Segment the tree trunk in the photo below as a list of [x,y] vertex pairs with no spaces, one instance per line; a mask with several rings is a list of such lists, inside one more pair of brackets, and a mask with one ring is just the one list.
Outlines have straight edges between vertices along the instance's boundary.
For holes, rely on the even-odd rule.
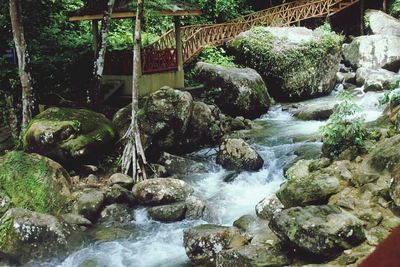
[[30,74],[30,60],[24,35],[24,31],[22,19],[22,11],[21,0],[10,0],[10,15],[15,46],[18,58],[19,75],[22,87],[22,124],[21,126],[22,130],[26,128],[34,115],[36,115],[38,111],[37,103],[33,87],[32,86],[32,78]]
[[[107,8],[108,9],[104,11],[101,25],[101,29],[100,44],[97,45],[96,58],[94,63],[93,76],[93,81],[87,93],[87,105],[94,105],[99,102],[101,86],[101,79],[103,75],[105,57],[107,45],[107,40],[111,19],[113,8],[116,0],[108,0]],[[96,25],[96,23],[93,24]]]
[[132,163],[133,176],[136,182],[142,179],[147,179],[145,167],[147,162],[141,140],[140,132],[137,119],[138,103],[139,79],[141,75],[141,34],[142,22],[144,14],[144,5],[143,0],[137,0],[137,9],[134,35],[133,68],[132,91],[132,111],[131,124],[127,132],[124,137],[129,139],[124,151],[122,169],[124,173],[128,173],[128,172]]

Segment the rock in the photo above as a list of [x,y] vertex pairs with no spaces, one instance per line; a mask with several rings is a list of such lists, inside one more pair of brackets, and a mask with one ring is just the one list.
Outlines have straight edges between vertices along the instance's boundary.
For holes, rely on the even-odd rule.
[[318,102],[310,104],[302,105],[294,114],[294,116],[301,120],[326,120],[333,114],[335,106],[337,105],[336,101],[325,101],[321,102]]
[[257,27],[239,35],[228,44],[228,48],[232,51],[238,61],[246,66],[252,67],[261,74],[268,86],[271,96],[281,101],[288,100],[304,99],[328,94],[334,89],[336,72],[339,70],[341,37],[333,33],[320,30],[311,30],[301,27]]
[[386,169],[391,170],[400,162],[400,155],[398,152],[400,148],[400,135],[396,135],[386,139],[382,142],[378,143],[376,147],[370,152],[370,158],[368,162],[374,169],[381,172]]
[[129,176],[122,173],[114,173],[109,179],[108,183],[111,185],[117,184],[125,188],[130,189],[132,188],[134,182],[133,178]]
[[267,112],[272,102],[267,90],[267,88],[261,76],[254,69],[246,68],[224,67],[219,65],[215,65],[202,62],[196,63],[196,69],[197,75],[196,79],[204,83],[207,88],[220,88],[221,92],[218,96],[216,102],[219,108],[225,113],[233,117],[240,116],[248,118],[255,118]]
[[390,196],[393,201],[394,205],[398,208],[400,208],[400,177],[395,176],[392,181],[389,192]]
[[179,144],[183,137],[188,127],[192,112],[193,106],[193,100],[191,94],[180,90],[176,90],[168,87],[164,87],[159,90],[151,94],[146,101],[142,109],[140,109],[138,117],[139,125],[145,141],[144,143],[145,149],[151,147],[155,150],[160,151],[173,152],[179,149]]
[[167,205],[163,205],[149,208],[148,211],[150,217],[155,220],[165,222],[171,222],[178,221],[184,219],[186,211],[186,205],[183,201],[179,203],[171,204]]
[[83,191],[79,193],[79,196],[76,201],[73,208],[74,212],[79,214],[92,221],[96,219],[100,212],[104,204],[105,199],[105,195],[103,191],[100,191],[96,189],[88,188]]
[[127,223],[133,220],[133,213],[131,209],[125,204],[112,204],[107,206],[101,211],[100,216],[100,221],[103,223],[108,224],[123,223]]
[[390,89],[393,83],[400,79],[400,74],[383,69],[371,69],[362,67],[357,69],[356,76],[356,80],[359,86],[364,86],[364,92],[373,91],[379,91],[386,90]]
[[60,162],[70,162],[72,161],[82,163],[89,159],[96,158],[104,152],[107,148],[111,147],[116,139],[117,134],[111,122],[103,115],[92,111],[81,109],[60,108],[54,107],[46,110],[33,118],[23,135],[23,146],[26,151],[33,152],[46,156]]
[[240,234],[236,228],[209,224],[204,225],[196,226],[190,229],[185,229],[183,233],[183,241],[186,253],[192,263],[196,265],[215,266],[215,264],[217,254],[223,250],[233,248],[240,247],[249,242],[248,239]]
[[217,256],[216,265],[218,267],[232,267],[236,266],[245,267],[269,267],[290,266],[291,260],[287,256],[282,249],[275,247],[267,247],[263,245],[249,245],[237,249],[233,249],[220,252]]
[[105,195],[105,204],[122,203],[124,203],[132,205],[137,203],[132,193],[132,191],[126,190],[128,189],[122,187],[116,184],[106,190]]
[[349,44],[343,44],[343,55],[345,60],[350,63],[353,67],[358,68],[362,67],[376,69],[382,68],[390,70],[398,69],[400,65],[400,37],[384,35],[371,35],[367,36],[361,36],[357,37]]
[[125,134],[130,126],[132,113],[132,104],[129,104],[116,112],[113,117],[112,122],[115,127],[116,130],[117,128],[119,138],[122,138]]
[[256,171],[262,168],[264,162],[260,155],[253,149],[243,140],[234,138],[228,138],[223,141],[219,147],[219,151],[217,157],[217,163],[222,165],[225,168],[229,170],[235,170]]
[[37,154],[29,154],[18,151],[14,151],[6,154],[0,158],[0,182],[2,191],[11,201],[13,206],[30,209],[30,210],[44,213],[57,214],[64,213],[68,208],[72,199],[70,191],[71,187],[70,182],[70,177],[64,168],[54,161],[50,159]]
[[308,172],[308,167],[311,161],[300,160],[288,170],[286,174],[287,178],[286,182],[282,185],[276,194],[279,200],[281,201],[285,208],[297,206],[303,206],[313,204],[326,204],[330,196],[338,192],[343,189],[344,185],[335,175],[319,171],[313,172]]
[[277,197],[275,194],[266,197],[256,205],[255,209],[257,216],[261,218],[261,219],[270,220],[274,214],[281,211],[284,207],[282,203]]
[[353,215],[336,206],[330,205],[317,206],[297,207],[287,209],[274,215],[270,223],[270,227],[283,241],[297,249],[318,257],[330,259],[336,257],[344,250],[349,249],[359,244],[366,239],[362,230],[363,223]]
[[181,180],[170,178],[157,178],[153,179],[148,179],[135,184],[132,191],[135,198],[139,203],[146,205],[158,205],[169,204],[178,202],[186,200],[193,192],[193,188],[185,182]]
[[85,181],[90,184],[95,184],[99,182],[99,180],[97,176],[92,174],[89,175],[89,176],[85,178]]
[[94,236],[95,240],[100,241],[114,241],[120,239],[125,239],[129,237],[132,233],[130,230],[122,228],[118,226],[113,226],[111,227],[106,227],[98,229],[97,228],[94,234]]
[[79,214],[67,213],[68,214],[63,214],[61,217],[63,220],[69,224],[73,225],[84,226],[91,226],[92,224],[92,222]]
[[357,80],[355,80],[356,76],[356,73],[352,72],[345,73],[341,72],[337,72],[336,75],[336,82],[339,83],[353,83]]
[[206,168],[203,164],[189,159],[163,152],[158,160],[159,164],[163,165],[166,168],[167,172],[170,176],[177,175],[185,175],[189,173],[198,173],[207,172]]
[[365,18],[367,22],[367,26],[368,26],[373,34],[378,34],[398,36],[400,37],[400,21],[387,14],[386,13],[379,10],[374,10],[370,9],[365,12]]
[[222,128],[222,124],[219,118],[220,112],[219,108],[213,105],[208,105],[202,102],[196,101],[193,104],[192,115],[186,132],[183,140],[181,143],[189,153],[203,146],[214,145],[219,142],[225,131]]
[[0,252],[2,256],[20,263],[25,263],[32,259],[39,259],[45,257],[59,255],[69,249],[68,244],[68,239],[73,228],[64,222],[60,221],[55,217],[50,215],[34,212],[19,208],[12,208],[0,219]]
[[204,202],[200,199],[197,197],[193,196],[189,196],[185,201],[186,209],[185,218],[188,219],[192,220],[196,219],[200,219],[203,217],[206,210],[206,206]]

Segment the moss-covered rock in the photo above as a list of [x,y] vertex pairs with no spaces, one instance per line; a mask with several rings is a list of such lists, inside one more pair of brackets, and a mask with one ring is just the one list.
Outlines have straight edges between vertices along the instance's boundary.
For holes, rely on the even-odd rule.
[[14,151],[7,154],[0,158],[0,188],[11,200],[13,206],[21,208],[25,208],[34,211],[45,213],[58,214],[65,211],[68,206],[71,199],[69,178],[68,174],[62,166],[50,159],[37,154],[29,154],[22,152]]
[[21,263],[25,263],[32,259],[37,259],[45,257],[52,256],[63,253],[68,249],[68,238],[74,229],[69,225],[63,221],[59,221],[56,217],[46,214],[32,212],[25,209],[13,208],[8,211],[0,220],[0,251],[1,255],[14,261]]
[[272,103],[272,101],[268,93],[267,88],[262,78],[255,70],[248,68],[225,67],[223,66],[199,62],[196,66],[197,75],[196,79],[203,83],[210,89],[221,89],[215,102],[216,102],[223,112],[233,117],[240,116],[248,118],[255,118],[267,112]]
[[290,100],[310,98],[330,93],[334,87],[336,73],[339,67],[342,38],[334,33],[324,30],[310,30],[305,28],[293,27],[283,27],[279,28],[269,27],[258,27],[241,34],[228,44],[229,49],[235,54],[237,59],[243,64],[256,70],[262,75],[268,86],[271,96],[280,100]]
[[163,205],[149,208],[148,210],[149,214],[152,219],[165,222],[169,222],[178,221],[184,219],[186,210],[186,206],[184,202],[180,202],[180,203],[171,204],[167,205]]
[[112,145],[116,139],[117,134],[111,122],[103,115],[89,110],[64,108],[53,107],[46,110],[33,118],[23,135],[23,146],[26,151],[33,152],[49,157],[59,162],[63,162],[80,161],[98,157],[100,153]]
[[400,148],[400,135],[396,135],[392,137],[387,139],[380,143],[371,151],[370,156],[369,163],[375,170],[380,171],[389,170],[393,170],[396,165],[400,162],[400,153],[398,152]]

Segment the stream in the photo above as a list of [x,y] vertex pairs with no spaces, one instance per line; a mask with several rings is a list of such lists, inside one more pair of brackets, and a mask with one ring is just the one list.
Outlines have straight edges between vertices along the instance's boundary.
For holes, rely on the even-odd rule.
[[[114,266],[167,267],[189,266],[187,257],[182,242],[183,230],[198,224],[213,223],[231,226],[234,221],[243,215],[250,214],[255,214],[255,205],[265,197],[275,192],[284,180],[283,169],[290,163],[299,158],[315,158],[319,155],[322,143],[318,141],[318,130],[326,122],[316,121],[301,121],[295,118],[285,109],[285,105],[275,105],[268,113],[255,121],[260,127],[245,134],[248,141],[258,152],[263,157],[265,164],[259,172],[243,172],[237,175],[233,181],[224,183],[224,179],[229,173],[215,163],[215,149],[204,149],[186,156],[201,162],[208,168],[206,173],[191,173],[182,178],[193,186],[196,195],[205,201],[210,210],[210,215],[204,220],[183,221],[172,223],[161,223],[149,219],[145,209],[134,210],[134,220],[127,226],[131,233],[128,237],[124,237],[120,239],[94,243],[73,253],[61,262],[51,262],[49,266],[57,265],[61,267],[86,266]],[[364,94],[361,90],[356,97],[357,102],[362,106],[366,121],[372,121],[378,118],[382,111],[376,104],[381,93],[370,93]],[[334,101],[334,95],[303,102]]]

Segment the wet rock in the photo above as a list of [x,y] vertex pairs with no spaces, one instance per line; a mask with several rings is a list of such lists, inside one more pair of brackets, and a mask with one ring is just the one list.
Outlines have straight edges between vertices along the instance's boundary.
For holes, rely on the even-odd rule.
[[187,256],[188,256],[192,263],[196,265],[215,266],[217,253],[227,249],[240,247],[248,243],[248,238],[242,236],[236,228],[209,224],[194,226],[193,228],[184,230],[184,234],[183,241]]
[[1,190],[4,195],[2,203],[3,211],[11,201],[12,205],[16,207],[23,207],[35,211],[53,214],[59,214],[64,212],[69,207],[72,197],[70,191],[71,187],[70,182],[70,177],[64,168],[54,161],[50,159],[37,154],[29,154],[18,151],[14,151],[6,154],[0,158],[0,178]]
[[91,226],[92,224],[92,222],[84,217],[78,214],[69,213],[67,214],[62,215],[62,219],[69,224],[73,225],[84,226]]
[[79,214],[92,221],[96,219],[100,212],[104,204],[105,199],[105,195],[104,192],[96,189],[86,188],[88,189],[84,189],[84,191],[80,192],[78,197],[75,203],[73,208],[74,212]]
[[297,249],[315,256],[323,258],[334,258],[344,250],[349,249],[359,244],[366,239],[362,229],[363,223],[353,215],[343,210],[337,206],[327,205],[319,206],[296,207],[287,209],[274,215],[269,225],[273,230],[283,241]]
[[193,192],[193,188],[185,182],[181,180],[170,178],[156,178],[154,179],[148,179],[140,182],[136,184],[133,188],[133,194],[135,198],[139,203],[147,205],[156,205],[169,204],[186,200]]
[[127,175],[120,173],[114,173],[109,179],[108,183],[111,185],[117,184],[125,188],[130,189],[132,188],[134,182],[133,178]]
[[297,206],[303,206],[313,204],[326,204],[329,197],[343,189],[344,185],[335,175],[319,171],[313,172],[308,172],[308,167],[311,161],[300,160],[286,172],[287,180],[279,189],[276,194],[278,198],[286,208]]
[[39,259],[45,257],[59,255],[69,249],[68,242],[68,238],[73,230],[71,226],[59,220],[55,217],[50,215],[34,212],[19,208],[12,208],[0,219],[0,252],[3,257],[16,261],[22,264],[32,259]]
[[206,209],[206,205],[205,204],[202,200],[197,197],[193,196],[189,196],[185,201],[186,209],[185,218],[188,219],[199,219],[203,217],[205,213]]
[[333,90],[336,81],[335,76],[339,68],[341,39],[337,34],[316,30],[313,31],[302,27],[257,27],[239,35],[228,44],[228,48],[236,55],[237,60],[244,65],[251,67],[258,71],[266,82],[269,88],[269,92],[274,99],[283,100],[288,100],[303,99],[328,94]]
[[133,220],[133,214],[132,209],[131,209],[125,204],[112,204],[107,206],[101,211],[100,216],[100,222],[107,224],[123,223],[127,223]]
[[173,152],[179,149],[179,144],[183,137],[188,127],[192,112],[193,106],[193,100],[191,94],[180,90],[176,90],[168,87],[164,87],[149,96],[143,107],[139,112],[139,123],[144,139],[145,149],[151,147],[157,151],[162,151]]
[[132,233],[130,230],[122,228],[123,227],[112,226],[114,227],[107,227],[96,229],[95,228],[94,235],[95,240],[100,241],[115,241],[115,240],[128,238]]
[[164,166],[167,171],[168,174],[172,176],[173,175],[184,175],[190,173],[197,173],[206,172],[207,170],[205,166],[203,164],[189,159],[163,152],[160,157],[159,161],[158,162]]
[[163,205],[149,208],[148,211],[150,217],[155,220],[165,222],[171,222],[178,221],[184,219],[186,211],[186,204],[183,202],[179,203],[171,204],[167,205]]
[[233,222],[233,226],[234,226],[243,231],[247,231],[246,232],[250,230],[255,222],[256,219],[254,215],[243,215],[238,219]]
[[339,83],[355,83],[356,79],[356,73],[352,72],[342,73],[344,72],[337,72],[336,75],[336,82]]
[[282,203],[275,194],[273,194],[268,196],[261,201],[256,205],[255,209],[257,216],[261,218],[266,220],[270,220],[274,214],[281,211],[284,207]]
[[121,203],[125,203],[130,205],[137,204],[136,200],[133,195],[132,192],[124,188],[119,185],[115,184],[106,190],[105,195],[105,204]]
[[374,10],[370,9],[365,12],[365,18],[368,23],[367,24],[368,28],[370,28],[371,32],[374,34],[378,34],[398,36],[400,37],[400,24],[399,20],[392,17],[387,14],[386,13],[379,10]]
[[322,101],[324,102],[319,102],[310,104],[302,105],[294,114],[294,116],[301,120],[325,120],[329,118],[333,113],[336,102],[334,101],[328,101],[330,102]]
[[383,69],[378,69],[376,70],[362,67],[357,70],[356,75],[356,80],[359,85],[364,87],[364,92],[373,91],[379,91],[386,90],[390,89],[393,83],[400,79],[400,74]]
[[46,110],[35,117],[33,119],[28,126],[22,138],[23,142],[23,146],[26,151],[33,152],[46,156],[60,162],[70,162],[72,161],[82,163],[90,159],[96,158],[102,154],[106,149],[111,147],[116,139],[117,134],[111,122],[103,115],[89,110],[64,108],[53,107]]
[[202,81],[208,88],[220,88],[221,91],[216,102],[219,108],[225,113],[233,117],[240,116],[248,118],[255,118],[266,113],[271,105],[272,101],[268,93],[267,88],[262,78],[255,70],[248,68],[225,67],[201,62],[196,65],[197,79]]
[[343,55],[345,60],[350,63],[353,67],[358,68],[362,67],[376,69],[380,68],[389,69],[389,70],[398,68],[400,65],[400,37],[385,35],[371,35],[367,36],[361,36],[357,37],[349,44],[343,44]]
[[370,154],[370,158],[368,162],[375,170],[380,171],[384,171],[385,169],[392,170],[400,161],[400,154],[398,152],[400,148],[400,135],[395,135],[394,137],[388,138],[381,142],[372,150]]
[[267,247],[263,245],[248,245],[238,249],[234,249],[223,251],[218,254],[216,262],[216,266],[221,267],[233,267],[237,266],[244,267],[279,267],[288,266],[291,264],[291,260],[287,257],[282,249],[275,247]]
[[217,163],[222,165],[225,168],[229,170],[237,170],[256,171],[262,168],[264,162],[260,155],[245,142],[244,140],[240,139],[228,138],[223,141],[220,146],[220,150],[217,156]]

